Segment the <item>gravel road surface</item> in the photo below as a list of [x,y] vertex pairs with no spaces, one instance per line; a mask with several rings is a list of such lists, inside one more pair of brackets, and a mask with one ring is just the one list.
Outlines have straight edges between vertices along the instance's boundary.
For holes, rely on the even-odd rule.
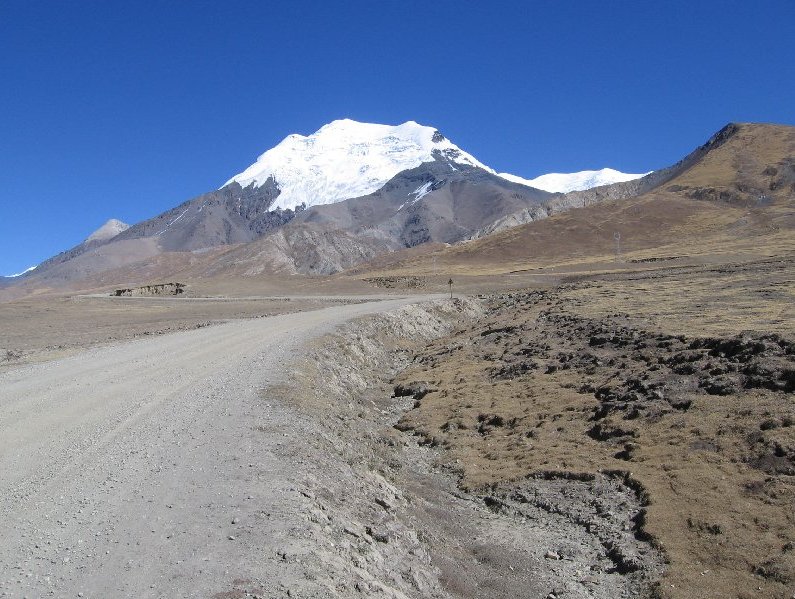
[[261,390],[292,376],[286,369],[301,352],[302,344],[355,317],[391,310],[419,299],[401,298],[380,302],[338,306],[316,311],[241,321],[93,349],[65,359],[11,370],[0,377],[0,597],[183,597],[244,596],[243,591],[223,592],[244,587],[265,596],[278,596],[295,584],[305,597],[313,595],[299,561],[277,560],[283,546],[293,554],[312,551],[312,539],[303,534],[308,500],[298,482],[312,476],[311,447],[300,449],[310,432],[305,417],[266,396]]

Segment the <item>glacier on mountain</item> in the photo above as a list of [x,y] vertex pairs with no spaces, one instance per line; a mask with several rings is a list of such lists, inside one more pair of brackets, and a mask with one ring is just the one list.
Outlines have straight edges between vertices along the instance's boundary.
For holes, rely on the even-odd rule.
[[554,193],[564,193],[585,190],[595,187],[633,180],[644,176],[650,173],[634,174],[625,173],[609,168],[604,168],[600,170],[589,170],[572,173],[551,173],[542,175],[533,179],[527,179],[507,173],[499,173],[498,176],[510,181]]
[[493,173],[494,171],[460,149],[433,128],[410,121],[397,126],[363,123],[343,118],[327,124],[310,136],[293,134],[260,156],[255,163],[226,182],[225,186],[237,181],[243,188],[252,185],[259,187],[272,177],[281,191],[272,208],[293,209],[302,204],[309,206],[332,203],[373,193],[400,172],[434,160],[436,156],[447,159],[453,163],[478,167]]
[[[610,168],[566,174],[552,173],[529,179],[506,173],[498,173],[458,147],[433,128],[409,121],[397,126],[357,122],[348,118],[330,122],[311,135],[291,134],[273,148],[260,155],[256,162],[224,183],[222,188],[232,183],[259,188],[272,178],[280,192],[270,209],[294,209],[301,205],[329,204],[373,193],[399,173],[439,158],[447,160],[452,171],[458,170],[454,165],[477,167],[511,182],[547,191],[564,193],[639,178],[644,174],[626,174]],[[417,190],[417,200],[429,193],[429,189]]]

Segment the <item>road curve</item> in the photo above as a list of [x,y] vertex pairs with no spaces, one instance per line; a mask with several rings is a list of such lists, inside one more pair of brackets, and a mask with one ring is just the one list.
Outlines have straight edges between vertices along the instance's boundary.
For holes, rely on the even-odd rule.
[[418,297],[332,307],[320,310],[241,321],[92,349],[65,359],[19,368],[0,375],[0,597],[211,597],[234,580],[262,580],[264,573],[287,584],[300,572],[265,558],[300,536],[305,498],[297,490],[297,481],[307,474],[312,455],[299,449],[283,452],[285,445],[300,447],[310,432],[305,418],[263,395],[261,390],[291,375],[286,370],[305,342],[352,318],[390,310],[424,299]]

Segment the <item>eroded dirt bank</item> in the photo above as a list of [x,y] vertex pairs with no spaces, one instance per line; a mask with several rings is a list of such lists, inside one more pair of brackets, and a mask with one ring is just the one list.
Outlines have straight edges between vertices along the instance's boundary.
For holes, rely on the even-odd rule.
[[[280,390],[280,396],[321,425],[322,475],[304,482],[313,503],[311,519],[316,528],[315,536],[326,539],[338,558],[323,566],[325,584],[343,597],[352,591],[412,597],[593,597],[606,598],[647,596],[663,570],[662,556],[642,533],[646,499],[642,489],[622,471],[580,475],[545,471],[537,476],[469,492],[459,487],[461,466],[447,459],[443,452],[397,430],[394,425],[427,394],[438,390],[423,384],[394,389],[389,379],[411,363],[417,349],[435,339],[468,329],[483,318],[483,304],[472,300],[448,300],[413,306],[351,323],[319,342],[298,370],[302,375]],[[356,481],[354,486],[341,489],[339,481]]]

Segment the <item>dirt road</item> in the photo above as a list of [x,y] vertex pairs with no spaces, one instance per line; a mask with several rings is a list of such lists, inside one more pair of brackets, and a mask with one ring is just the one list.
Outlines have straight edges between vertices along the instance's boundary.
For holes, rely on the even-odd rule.
[[[287,559],[286,555],[311,554],[315,540],[305,533],[308,499],[299,485],[313,466],[311,454],[298,443],[311,439],[312,427],[303,416],[262,394],[261,390],[292,375],[283,369],[294,361],[303,343],[352,318],[393,309],[418,299],[404,298],[230,323],[93,349],[65,359],[11,370],[0,377],[0,597],[209,597],[233,587],[260,589],[264,596],[278,596],[296,584],[310,597],[313,592],[299,558]],[[245,596],[241,590],[223,596]],[[264,562],[269,579],[262,578]]]

